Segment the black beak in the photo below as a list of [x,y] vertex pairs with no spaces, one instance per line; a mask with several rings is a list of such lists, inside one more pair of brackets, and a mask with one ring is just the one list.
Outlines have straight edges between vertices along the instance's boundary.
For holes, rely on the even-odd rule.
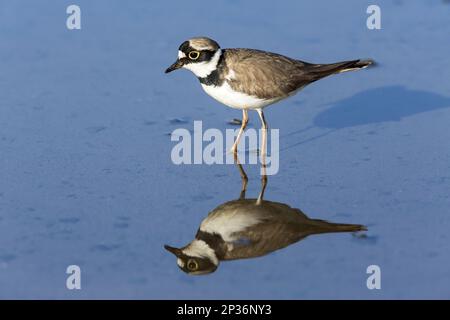
[[171,66],[165,70],[165,73],[168,73],[178,69],[182,67],[183,66],[183,62],[180,60],[178,60],[174,63]]
[[177,257],[181,256],[182,254],[182,253],[181,249],[176,248],[166,245],[164,245],[164,248],[168,251],[175,255]]

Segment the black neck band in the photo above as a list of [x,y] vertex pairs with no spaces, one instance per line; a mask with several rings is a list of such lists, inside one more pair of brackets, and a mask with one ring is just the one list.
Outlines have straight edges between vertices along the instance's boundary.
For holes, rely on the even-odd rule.
[[211,85],[216,86],[220,86],[223,82],[223,78],[220,77],[220,73],[224,66],[223,51],[220,56],[215,70],[212,71],[208,76],[204,77],[198,77],[199,81],[203,84],[209,86]]
[[215,251],[215,253],[219,260],[223,258],[225,254],[226,246],[225,242],[222,237],[218,234],[205,232],[199,229],[197,232],[196,237],[197,240],[201,240],[205,242],[209,247]]

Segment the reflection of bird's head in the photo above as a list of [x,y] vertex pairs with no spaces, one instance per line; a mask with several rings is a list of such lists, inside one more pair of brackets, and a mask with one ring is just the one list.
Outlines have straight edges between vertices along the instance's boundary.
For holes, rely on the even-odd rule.
[[201,240],[194,240],[188,245],[183,248],[176,248],[165,245],[165,249],[173,254],[177,257],[177,263],[180,269],[187,273],[191,275],[199,275],[211,273],[215,271],[218,267],[219,261],[214,250],[208,246],[208,244]]

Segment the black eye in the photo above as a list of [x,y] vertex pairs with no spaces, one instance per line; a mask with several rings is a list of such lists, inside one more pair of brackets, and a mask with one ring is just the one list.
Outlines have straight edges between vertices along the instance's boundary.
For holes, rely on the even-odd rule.
[[188,55],[191,60],[197,60],[199,58],[200,54],[200,52],[198,51],[190,51]]
[[198,268],[198,264],[195,260],[191,259],[190,259],[187,264],[188,269],[191,271],[196,271]]

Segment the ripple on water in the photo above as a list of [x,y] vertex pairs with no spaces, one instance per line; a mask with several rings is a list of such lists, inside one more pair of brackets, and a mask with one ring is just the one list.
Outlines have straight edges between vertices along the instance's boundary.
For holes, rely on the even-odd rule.
[[121,246],[117,244],[109,244],[111,245],[103,244],[100,244],[92,246],[90,250],[94,252],[108,252],[113,251],[119,248]]
[[12,254],[0,254],[0,262],[3,263],[8,263],[16,259],[17,257],[16,255]]
[[67,218],[63,218],[59,219],[59,222],[67,224],[74,224],[79,222],[81,220],[78,218],[74,217],[71,217]]

